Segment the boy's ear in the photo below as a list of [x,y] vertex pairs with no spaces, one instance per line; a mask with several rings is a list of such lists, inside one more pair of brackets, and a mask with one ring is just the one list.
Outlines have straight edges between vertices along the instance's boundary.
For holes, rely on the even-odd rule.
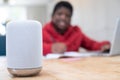
[[52,18],[54,15],[54,13],[52,13],[51,16]]

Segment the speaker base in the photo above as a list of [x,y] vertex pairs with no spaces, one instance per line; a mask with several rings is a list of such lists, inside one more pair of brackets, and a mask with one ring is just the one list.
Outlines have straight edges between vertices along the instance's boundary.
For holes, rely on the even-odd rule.
[[13,75],[14,76],[23,77],[28,76],[32,76],[36,75],[41,71],[42,67],[38,67],[40,68],[34,68],[22,69],[18,69],[8,68],[9,73]]

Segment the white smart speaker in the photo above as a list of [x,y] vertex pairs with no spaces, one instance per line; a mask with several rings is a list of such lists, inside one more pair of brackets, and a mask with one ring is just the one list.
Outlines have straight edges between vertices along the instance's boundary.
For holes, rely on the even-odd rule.
[[32,20],[25,20],[23,21],[12,21],[7,24],[6,31],[6,50],[7,62],[7,66],[8,70],[12,75],[17,76],[29,76],[38,74],[40,72],[42,65],[42,26],[40,22]]

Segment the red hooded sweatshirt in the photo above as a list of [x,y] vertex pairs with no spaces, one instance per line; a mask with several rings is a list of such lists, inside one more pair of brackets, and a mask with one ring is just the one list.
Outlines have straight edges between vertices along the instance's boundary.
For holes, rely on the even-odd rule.
[[53,53],[51,52],[52,44],[56,42],[61,42],[65,43],[67,47],[67,51],[78,51],[79,47],[82,47],[88,50],[101,50],[101,47],[106,44],[111,44],[107,41],[102,42],[98,42],[89,38],[82,32],[78,26],[74,26],[70,25],[66,32],[65,31],[64,35],[62,35],[55,30],[53,26],[52,22],[51,22],[47,24],[43,27],[43,54],[44,56],[50,53]]

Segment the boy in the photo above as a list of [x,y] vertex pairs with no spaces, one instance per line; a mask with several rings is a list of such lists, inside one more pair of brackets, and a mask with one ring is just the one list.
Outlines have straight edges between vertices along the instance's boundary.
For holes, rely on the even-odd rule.
[[62,2],[57,3],[54,9],[52,14],[52,18],[51,22],[50,22],[44,26],[43,31],[43,51],[44,55],[47,55],[49,53],[63,53],[69,51],[78,51],[79,47],[83,47],[87,49],[88,50],[99,50],[104,51],[110,49],[110,43],[108,41],[100,42],[95,41],[87,37],[81,30],[78,26],[74,26],[70,24],[73,11],[73,7],[72,6],[69,2],[64,1],[60,1]]

